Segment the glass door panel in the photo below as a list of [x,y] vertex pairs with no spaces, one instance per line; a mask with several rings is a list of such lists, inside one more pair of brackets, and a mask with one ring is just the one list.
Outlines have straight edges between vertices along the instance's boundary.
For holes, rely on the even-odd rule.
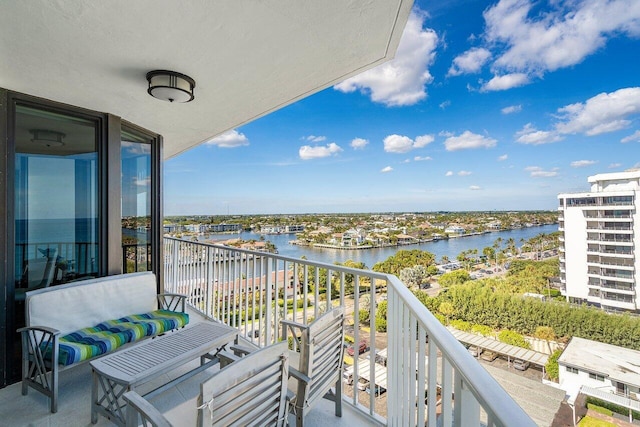
[[55,285],[83,278],[96,277],[99,273],[99,232],[97,124],[93,121],[17,105],[16,112],[15,155],[15,270],[16,301],[23,300],[27,290]]
[[151,168],[152,156],[152,146],[150,137],[123,128],[121,140],[122,176],[122,234],[123,256],[123,272],[152,271],[152,246],[151,242],[152,222],[152,172]]

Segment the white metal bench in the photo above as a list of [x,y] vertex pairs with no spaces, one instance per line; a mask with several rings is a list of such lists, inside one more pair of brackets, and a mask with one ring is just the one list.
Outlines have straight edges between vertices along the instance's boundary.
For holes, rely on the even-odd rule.
[[80,364],[60,365],[59,360],[60,338],[75,331],[95,326],[100,323],[161,309],[185,313],[184,296],[175,294],[156,294],[156,276],[150,272],[143,272],[111,276],[66,284],[33,291],[27,293],[25,307],[26,326],[18,330],[22,335],[22,394],[27,395],[29,386],[49,396],[51,412],[57,412],[58,390],[58,376],[60,371]]

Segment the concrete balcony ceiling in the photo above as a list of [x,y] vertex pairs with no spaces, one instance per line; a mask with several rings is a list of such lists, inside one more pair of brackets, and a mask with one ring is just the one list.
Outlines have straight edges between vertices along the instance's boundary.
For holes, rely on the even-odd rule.
[[[413,4],[412,0],[384,0],[369,2],[349,0],[300,1],[296,0],[226,1],[115,0],[106,2],[89,2],[82,0],[3,1],[0,10],[0,87],[93,110],[111,113],[164,136],[164,157],[168,158],[217,136],[391,59],[394,55]],[[172,70],[188,75],[196,81],[195,100],[185,105],[158,101],[147,94],[146,72],[156,69]]]

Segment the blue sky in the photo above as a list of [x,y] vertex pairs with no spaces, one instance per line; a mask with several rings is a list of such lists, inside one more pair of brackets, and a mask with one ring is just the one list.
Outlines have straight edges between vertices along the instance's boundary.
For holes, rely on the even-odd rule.
[[588,190],[587,176],[640,167],[640,0],[549,1],[510,0],[495,2],[464,1],[434,2],[416,1],[395,59],[166,161],[164,180],[165,214],[235,214],[556,209],[558,193]]

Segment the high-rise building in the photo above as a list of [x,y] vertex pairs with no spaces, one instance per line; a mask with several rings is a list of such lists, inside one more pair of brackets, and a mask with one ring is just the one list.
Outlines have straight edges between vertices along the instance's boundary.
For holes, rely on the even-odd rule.
[[559,229],[562,233],[560,252],[560,274],[566,297],[570,302],[585,303],[598,306],[607,311],[633,311],[640,312],[640,302],[638,298],[638,277],[640,266],[640,255],[636,255],[635,248],[640,248],[640,213],[638,212],[640,191],[640,170],[632,170],[624,172],[593,175],[588,178],[592,190],[588,192],[559,194]]

